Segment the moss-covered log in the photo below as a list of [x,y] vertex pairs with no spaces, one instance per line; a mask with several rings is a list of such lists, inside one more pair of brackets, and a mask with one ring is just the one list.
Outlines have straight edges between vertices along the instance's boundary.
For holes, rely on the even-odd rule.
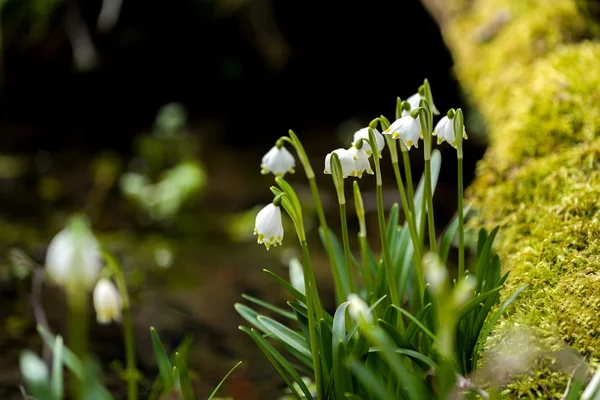
[[485,118],[489,131],[490,147],[478,170],[476,180],[469,192],[479,211],[476,221],[490,227],[499,224],[501,228],[496,244],[505,268],[510,269],[505,296],[524,283],[530,284],[509,314],[496,328],[486,345],[489,350],[504,343],[508,331],[527,326],[536,333],[538,347],[545,352],[529,370],[529,376],[514,377],[504,393],[520,397],[562,397],[569,374],[558,370],[555,351],[568,345],[590,359],[600,359],[600,43],[593,41],[598,28],[587,15],[585,2],[572,0],[424,0],[440,24],[455,61],[455,72],[464,89]]

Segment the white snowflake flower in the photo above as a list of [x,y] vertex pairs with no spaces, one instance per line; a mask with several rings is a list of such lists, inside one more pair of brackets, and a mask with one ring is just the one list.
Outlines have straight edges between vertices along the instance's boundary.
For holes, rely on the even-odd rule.
[[392,135],[393,139],[401,138],[409,150],[413,145],[418,148],[418,141],[421,136],[421,126],[418,120],[409,115],[402,117],[391,124],[389,128],[384,131],[384,134]]
[[100,324],[108,324],[114,321],[121,321],[122,299],[115,285],[109,279],[101,279],[97,283],[93,293],[93,302],[96,313],[97,322]]
[[274,146],[263,156],[261,164],[261,173],[264,174],[273,173],[275,176],[282,177],[287,173],[295,173],[295,160],[292,154],[284,147],[278,148]]
[[[402,113],[402,117],[410,115],[410,112],[415,109],[419,107],[420,101],[421,99],[425,99],[425,97],[420,95],[419,93],[416,93],[412,95],[406,100],[408,102],[410,106],[410,110],[403,110]],[[435,115],[439,115],[439,112],[434,103],[430,104],[430,105],[432,109],[432,113]]]
[[[452,146],[456,149],[456,138],[454,130],[454,119],[449,118],[448,116],[443,116],[437,124],[432,134],[437,135],[438,139],[437,138],[438,145],[444,141],[448,142]],[[466,129],[463,124],[463,138],[467,139]]]
[[282,222],[281,211],[280,207],[272,203],[262,209],[256,216],[254,234],[258,236],[257,242],[260,244],[265,244],[268,251],[271,245],[276,246],[282,244],[284,233]]
[[50,279],[59,285],[65,287],[70,284],[83,286],[87,289],[91,289],[98,279],[102,264],[98,244],[94,236],[82,222],[76,222],[60,231],[52,240],[49,245],[46,255],[46,270]]
[[373,317],[371,311],[365,301],[356,294],[350,293],[347,299],[350,303],[348,307],[348,311],[352,319],[359,323],[365,322],[369,324],[373,324]]
[[371,168],[368,155],[364,149],[364,143],[363,144],[363,148],[358,149],[354,146],[347,150],[353,158],[355,165],[354,169],[357,177],[362,178],[363,172],[367,172],[369,174],[374,174],[374,172]]
[[[364,139],[367,141],[363,141],[363,148],[367,156],[370,157],[372,153],[371,147],[369,143],[369,127],[358,130],[354,135],[352,145],[354,146],[359,139]],[[381,133],[376,129],[374,129],[374,133],[378,149],[379,158],[382,158],[382,151],[385,146],[385,140]]]
[[347,149],[339,148],[328,154],[325,159],[325,165],[324,174],[331,174],[331,156],[333,153],[337,154],[342,168],[342,172],[343,178],[350,176],[357,176],[357,172],[355,169],[355,161],[353,157]]

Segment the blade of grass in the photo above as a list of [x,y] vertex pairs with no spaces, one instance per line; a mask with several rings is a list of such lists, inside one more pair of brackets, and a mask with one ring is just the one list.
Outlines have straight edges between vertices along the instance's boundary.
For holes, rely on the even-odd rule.
[[207,400],[212,400],[217,393],[220,388],[224,383],[229,376],[233,373],[236,368],[242,364],[242,361],[239,361],[234,367],[230,369],[230,370],[219,383],[214,390]]

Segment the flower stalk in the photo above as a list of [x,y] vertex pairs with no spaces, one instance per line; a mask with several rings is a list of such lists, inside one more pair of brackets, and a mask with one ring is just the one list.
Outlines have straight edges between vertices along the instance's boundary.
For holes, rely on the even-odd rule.
[[463,150],[462,143],[464,127],[464,118],[462,110],[460,108],[455,112],[454,123],[454,131],[456,139],[457,151],[458,177],[458,257],[458,273],[459,281],[465,276],[464,232],[464,212],[463,199],[464,195],[463,178]]
[[335,152],[331,154],[330,163],[330,167],[338,199],[342,232],[342,238],[345,262],[346,266],[346,273],[348,278],[350,293],[356,293],[356,287],[353,274],[351,253],[350,249],[347,223],[346,208],[346,203],[344,191],[344,180],[342,167],[339,156]]
[[[430,96],[425,96],[420,102],[421,111],[419,114],[424,143],[424,167],[425,185],[424,192],[427,209],[427,222],[429,233],[429,244],[432,252],[437,253],[437,244],[433,206],[433,199],[431,171],[432,119],[432,113],[429,102],[426,98]],[[427,80],[421,88],[426,93],[430,91]]]
[[[399,297],[398,284],[391,260],[390,250],[386,238],[386,227],[383,202],[382,177],[379,159],[379,154],[374,154],[373,161],[374,159],[376,178],[376,193],[377,203],[378,223],[380,231],[380,235],[384,259],[384,263],[388,277],[388,282],[390,290],[390,296],[392,304],[400,308],[401,302]],[[374,150],[376,147],[376,140],[373,129],[378,120],[373,120],[369,126],[369,143]]]
[[103,252],[107,265],[114,277],[122,302],[123,330],[125,343],[126,359],[125,379],[127,382],[127,400],[133,400],[138,399],[138,391],[137,382],[141,378],[136,366],[136,358],[135,345],[132,320],[131,315],[130,301],[124,276],[119,264],[113,256],[107,252]]
[[289,132],[289,138],[285,136],[278,140],[289,142],[295,149],[306,175],[319,221],[320,229],[322,235],[324,239],[326,252],[328,257],[332,273],[336,298],[339,302],[343,301],[346,297],[339,272],[337,271],[330,233],[318,189],[314,172],[304,148],[296,134],[290,128]]

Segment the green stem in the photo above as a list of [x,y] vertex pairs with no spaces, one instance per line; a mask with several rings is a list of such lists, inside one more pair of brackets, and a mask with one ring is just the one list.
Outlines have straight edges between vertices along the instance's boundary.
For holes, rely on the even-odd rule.
[[354,280],[352,264],[352,260],[349,242],[349,237],[348,232],[346,210],[346,205],[344,201],[344,203],[340,202],[339,206],[340,210],[340,218],[341,222],[343,243],[344,255],[346,263],[346,272],[348,276],[349,285],[350,289],[350,293],[356,293],[356,286]]
[[308,246],[306,240],[302,240],[301,242],[303,266],[305,278],[313,276],[313,279],[305,279],[305,288],[307,304],[308,323],[309,337],[313,367],[317,389],[317,399],[319,400],[323,399],[323,384],[322,380],[320,356],[318,349],[318,339],[316,330],[315,313],[312,293],[316,293],[316,287],[312,287],[314,280],[314,276],[312,272],[312,268]]
[[128,400],[138,400],[137,390],[138,391],[137,383],[139,376],[136,365],[136,358],[134,337],[130,301],[124,276],[118,263],[114,257],[107,252],[104,252],[105,259],[107,260],[107,265],[113,273],[115,279],[116,285],[122,300],[123,325],[126,357],[126,366],[127,396]]
[[[69,314],[68,324],[69,346],[75,355],[85,364],[87,357],[88,332],[87,315],[87,293],[75,285],[69,285],[67,288],[67,299]],[[82,388],[82,383],[78,377],[71,375],[71,395],[73,399],[79,399],[83,397]]]
[[291,143],[297,153],[308,180],[323,236],[325,243],[325,247],[332,271],[336,296],[338,304],[346,300],[346,298],[341,281],[341,278],[337,269],[334,252],[324,211],[316,182],[315,175],[307,155],[299,139],[293,131],[289,130],[290,138],[284,137],[280,139]]
[[[416,284],[417,284],[416,293],[423,293],[425,286],[425,282],[423,269],[421,248],[418,233],[416,227],[415,216],[409,210],[402,180],[400,173],[398,162],[392,163],[401,198],[402,204],[405,211],[405,215],[414,250],[413,257],[413,262],[415,266]],[[400,290],[400,298],[402,299],[404,294],[404,290],[403,286]],[[421,301],[419,301],[418,307],[421,308]],[[421,295],[417,297],[421,300]]]
[[383,196],[380,170],[378,160],[375,163],[376,167],[377,181],[376,193],[378,216],[378,223],[380,230],[380,234],[384,258],[384,262],[390,290],[391,301],[393,305],[401,307],[399,296],[398,286],[391,259],[390,250],[387,242],[386,227],[383,202]]
[[[390,295],[392,304],[401,307],[401,302],[399,297],[398,284],[396,275],[392,264],[389,246],[387,239],[385,216],[383,201],[382,179],[379,156],[378,152],[373,151],[373,160],[375,165],[376,179],[376,192],[377,206],[378,222],[380,233],[380,238],[382,246],[382,250],[384,258],[384,262],[390,290]],[[377,149],[377,145],[374,134],[370,129],[369,136],[369,141],[372,149]],[[401,319],[399,319],[399,323],[401,323]]]
[[368,245],[367,241],[366,234],[361,232],[358,236],[360,244],[361,256],[362,259],[365,282],[367,289],[367,301],[370,293],[374,291],[372,273],[369,261],[368,250]]
[[464,221],[463,198],[463,159],[464,158],[460,157],[457,159],[458,163],[458,272],[459,282],[464,276],[465,271],[464,258]]
[[420,249],[414,216],[410,210],[402,179],[399,168],[398,162],[392,163],[394,171],[402,204],[404,211],[406,221],[409,228],[409,232],[415,249],[415,253],[419,259],[421,258]]
[[405,172],[406,178],[406,183],[408,195],[408,200],[410,208],[410,212],[414,215],[416,215],[414,201],[414,189],[413,184],[411,167],[409,153],[402,141],[400,140],[401,151],[403,158],[403,164]]
[[336,297],[339,304],[344,301],[345,301],[346,297],[338,270],[337,270],[335,258],[329,230],[325,216],[314,174],[308,179],[314,202],[325,243],[325,247],[330,264],[333,278]]
[[431,161],[428,157],[425,160],[425,199],[427,203],[427,216],[428,220],[429,236],[430,248],[432,252],[437,253],[437,243],[435,231],[435,227],[433,207],[433,196],[431,182]]

